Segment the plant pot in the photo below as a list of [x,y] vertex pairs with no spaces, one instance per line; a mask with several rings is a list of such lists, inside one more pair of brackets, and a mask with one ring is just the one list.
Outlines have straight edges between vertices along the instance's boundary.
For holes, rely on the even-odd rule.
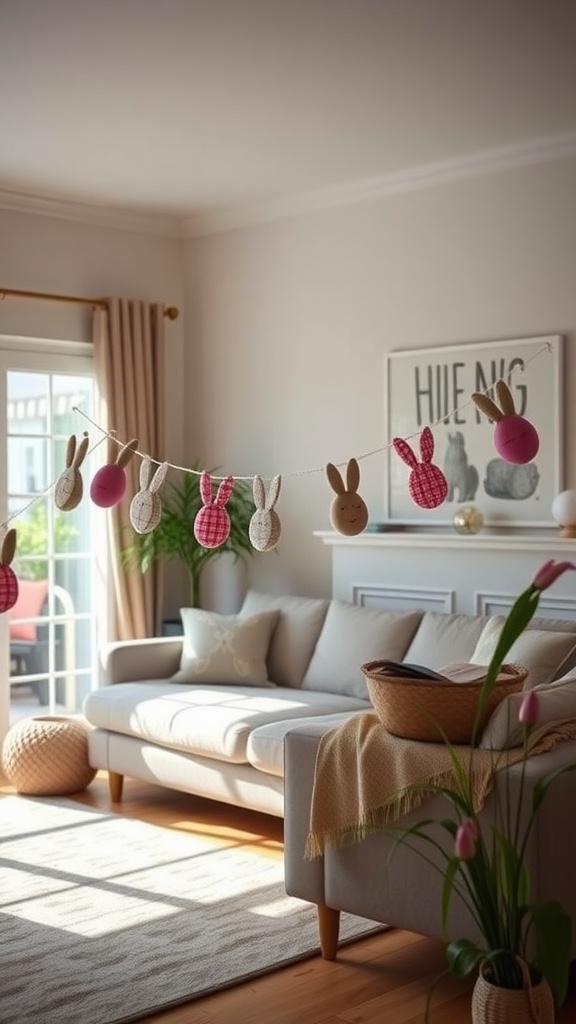
[[527,967],[523,966],[525,986],[521,989],[502,988],[491,983],[486,976],[487,965],[483,964],[480,968],[478,978],[473,988],[471,1008],[472,1024],[554,1024],[555,1012],[553,996],[549,985],[545,979],[534,985],[531,984]]

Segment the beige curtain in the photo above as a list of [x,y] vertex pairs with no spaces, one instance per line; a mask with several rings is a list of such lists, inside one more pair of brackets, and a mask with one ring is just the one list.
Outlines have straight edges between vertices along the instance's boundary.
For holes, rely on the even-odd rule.
[[[124,443],[134,438],[138,438],[138,450],[158,461],[165,459],[165,385],[164,352],[164,309],[162,305],[122,299],[109,299],[106,308],[94,310],[93,339],[97,381],[102,401],[100,423],[108,431],[114,430],[119,441]],[[119,550],[133,542],[135,536],[129,520],[129,508],[132,497],[137,492],[141,459],[135,455],[127,466],[128,485],[125,497],[119,504],[107,512],[111,570],[114,598],[115,639],[123,640],[154,635],[161,618],[163,600],[161,564],[155,563],[144,576],[135,568],[125,571],[120,564]]]

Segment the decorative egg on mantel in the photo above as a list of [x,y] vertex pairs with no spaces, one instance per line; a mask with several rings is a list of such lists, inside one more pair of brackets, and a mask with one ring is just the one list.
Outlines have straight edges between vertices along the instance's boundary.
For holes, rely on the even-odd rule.
[[456,531],[461,534],[465,534],[469,535],[478,533],[482,529],[484,522],[484,518],[482,512],[476,507],[472,505],[464,505],[457,509],[454,515],[453,524]]

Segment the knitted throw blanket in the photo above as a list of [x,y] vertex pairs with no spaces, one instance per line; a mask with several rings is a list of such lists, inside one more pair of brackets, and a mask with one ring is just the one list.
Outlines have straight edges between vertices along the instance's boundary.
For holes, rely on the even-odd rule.
[[[305,854],[310,859],[322,854],[326,846],[337,846],[349,841],[358,841],[372,832],[391,824],[408,812],[418,807],[430,793],[431,786],[444,785],[454,787],[456,782],[454,764],[444,743],[426,743],[400,738],[387,732],[374,712],[363,712],[322,736],[317,753],[309,833]],[[475,810],[479,811],[491,789],[495,772],[522,760],[524,748],[518,747],[507,751],[474,750],[471,786]],[[562,740],[576,738],[576,720],[547,723],[532,731],[528,748],[530,757],[551,750]],[[471,747],[456,745],[452,749],[467,773],[469,768]]]

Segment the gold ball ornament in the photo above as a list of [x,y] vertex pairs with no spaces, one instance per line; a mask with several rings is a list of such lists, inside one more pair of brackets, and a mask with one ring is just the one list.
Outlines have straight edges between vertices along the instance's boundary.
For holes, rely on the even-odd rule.
[[453,521],[454,527],[457,532],[461,534],[475,534],[482,529],[484,522],[484,518],[482,512],[474,506],[470,505],[465,505],[456,510]]

